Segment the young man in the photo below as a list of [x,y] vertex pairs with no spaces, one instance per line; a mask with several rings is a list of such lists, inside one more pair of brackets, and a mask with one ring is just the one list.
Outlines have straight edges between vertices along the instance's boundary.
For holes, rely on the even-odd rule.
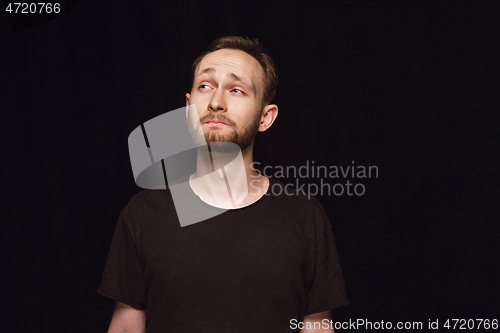
[[[192,135],[200,147],[204,142],[207,149],[198,149],[196,172],[179,180],[189,184],[189,188],[198,205],[221,211],[217,216],[183,227],[179,223],[169,190],[144,190],[132,198],[120,215],[99,292],[117,302],[108,332],[232,332],[298,332],[333,332],[330,310],[349,304],[330,224],[320,203],[285,187],[281,182],[261,176],[252,168],[255,133],[269,129],[278,115],[278,106],[271,104],[277,85],[277,77],[273,63],[257,40],[239,37],[221,37],[213,42],[207,51],[194,61],[192,91],[186,94],[186,114]],[[226,141],[239,147],[243,164],[224,164],[223,168],[214,165],[214,156],[224,155]],[[270,188],[282,186],[277,196]]]

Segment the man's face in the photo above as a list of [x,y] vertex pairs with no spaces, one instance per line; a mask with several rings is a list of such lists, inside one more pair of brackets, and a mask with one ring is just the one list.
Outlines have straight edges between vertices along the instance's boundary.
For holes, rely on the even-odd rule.
[[264,74],[261,66],[255,58],[240,50],[222,49],[209,54],[202,59],[195,74],[193,86],[190,94],[186,94],[189,104],[194,104],[198,112],[200,123],[207,142],[231,142],[239,145],[242,151],[249,147],[252,143],[258,130],[261,119]]

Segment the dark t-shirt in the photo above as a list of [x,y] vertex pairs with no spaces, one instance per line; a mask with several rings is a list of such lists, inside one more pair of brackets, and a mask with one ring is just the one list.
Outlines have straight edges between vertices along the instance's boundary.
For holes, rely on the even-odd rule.
[[[144,190],[133,197],[120,214],[98,293],[147,312],[146,333],[163,332],[218,332],[292,332],[291,320],[303,321],[304,316],[348,305],[344,282],[330,223],[320,203],[297,192],[279,195],[284,189],[283,183],[271,178],[269,189],[263,197],[249,206],[224,212],[207,220],[181,227],[176,212],[170,190]],[[203,202],[191,191],[190,195],[198,199],[197,204],[219,210]]]

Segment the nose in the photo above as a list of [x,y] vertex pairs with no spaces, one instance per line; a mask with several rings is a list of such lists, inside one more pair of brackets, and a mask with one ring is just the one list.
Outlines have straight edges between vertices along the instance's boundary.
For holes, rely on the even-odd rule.
[[220,89],[216,89],[212,96],[212,97],[208,105],[208,109],[213,112],[226,111],[226,104],[223,89],[218,88]]

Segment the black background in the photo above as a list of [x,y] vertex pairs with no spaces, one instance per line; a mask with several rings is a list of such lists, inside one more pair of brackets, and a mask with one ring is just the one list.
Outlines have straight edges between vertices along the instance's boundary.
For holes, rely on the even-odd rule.
[[128,155],[127,135],[144,121],[184,105],[184,94],[190,90],[190,63],[219,35],[240,35],[260,38],[276,63],[280,81],[275,101],[280,114],[270,130],[257,136],[254,159],[263,165],[302,166],[309,160],[318,165],[374,165],[379,167],[379,177],[361,181],[366,187],[365,196],[317,196],[332,223],[351,305],[334,311],[335,320],[420,321],[426,326],[429,319],[500,319],[498,276],[499,171],[500,1],[357,1],[314,3],[310,1],[274,1],[266,5],[251,2],[179,1],[80,1],[57,19],[15,32],[2,8],[0,16],[1,130],[3,275],[7,275],[3,304],[10,332],[106,332],[115,302],[96,294],[117,218],[130,198],[143,189],[135,185]]

